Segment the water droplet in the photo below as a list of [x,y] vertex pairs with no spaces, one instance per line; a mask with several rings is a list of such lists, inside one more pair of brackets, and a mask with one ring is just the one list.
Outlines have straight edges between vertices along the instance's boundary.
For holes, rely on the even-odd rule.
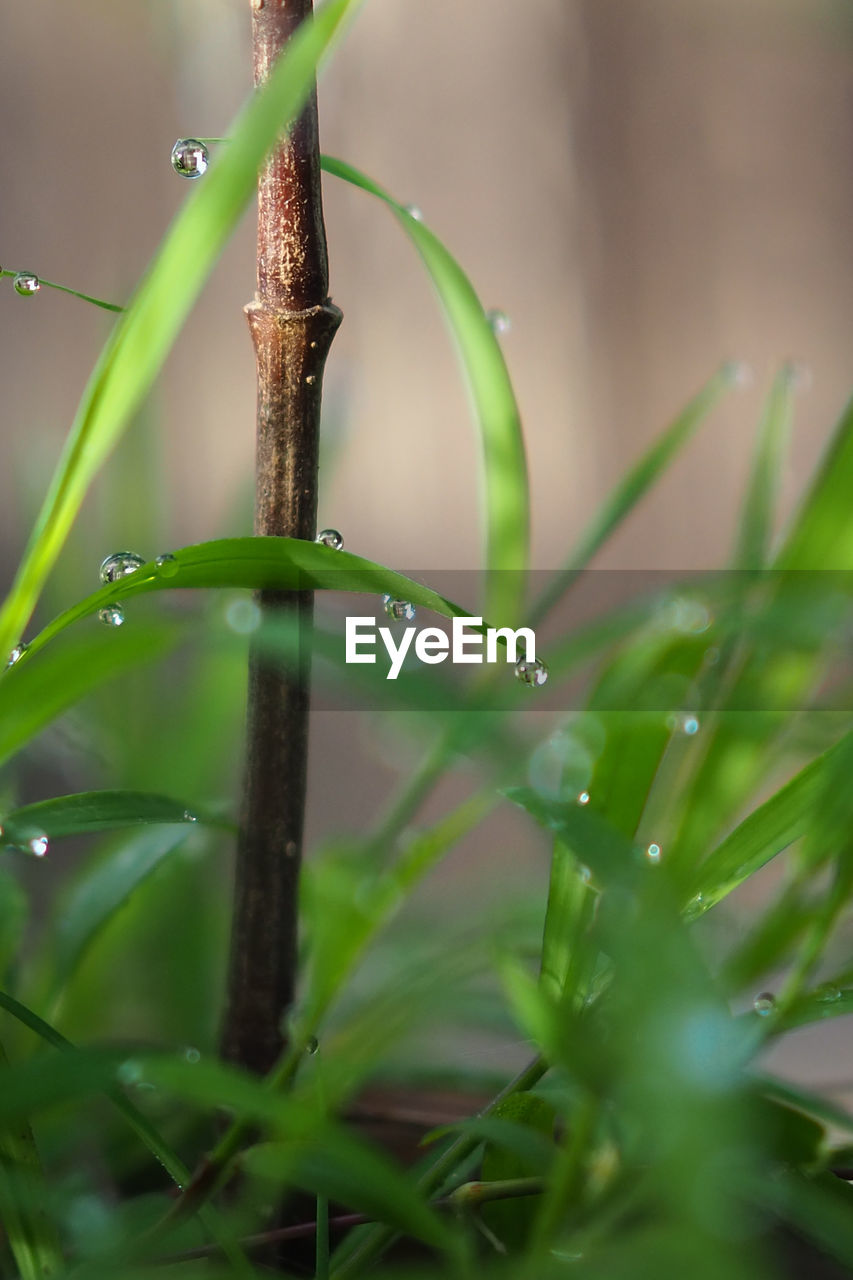
[[423,213],[420,207],[415,204],[411,203],[404,206],[405,212],[415,220],[420,222],[423,221]]
[[306,375],[305,381],[307,385],[311,386],[315,385],[317,381],[317,377],[313,374]]
[[183,814],[183,820],[187,822],[194,823],[198,821],[198,817],[189,810],[185,810]]
[[515,666],[515,675],[518,680],[529,687],[538,687],[546,684],[548,677],[548,670],[545,664],[539,659],[531,660],[521,659]]
[[399,621],[403,620],[410,621],[414,619],[416,615],[416,608],[412,603],[395,598],[388,594],[382,596],[382,601],[385,612],[389,617]]
[[38,276],[34,273],[26,271],[22,271],[17,273],[14,277],[13,283],[15,291],[22,297],[29,297],[34,295],[41,289],[41,283]]
[[737,387],[745,389],[753,385],[755,378],[754,370],[748,362],[740,360],[730,360],[723,367],[724,374],[731,384]]
[[769,992],[763,992],[756,996],[753,1002],[753,1008],[755,1013],[762,1017],[767,1017],[775,1011],[776,1007],[776,1000],[774,995]]
[[701,600],[687,596],[679,596],[668,599],[662,606],[659,615],[663,628],[689,635],[700,634],[708,630],[713,620],[710,610]]
[[656,843],[651,843],[646,847],[645,855],[648,862],[654,866],[660,863],[662,852],[660,845]]
[[228,626],[236,633],[242,635],[250,635],[260,627],[262,620],[262,612],[260,606],[252,599],[239,597],[228,603],[225,612],[225,619]]
[[339,531],[334,529],[329,528],[321,531],[316,538],[316,542],[336,550],[341,550],[344,546],[344,541],[343,537]]
[[816,988],[813,994],[816,999],[823,1003],[834,1003],[841,999],[842,993],[839,987],[832,983],[824,983]]
[[169,578],[173,577],[178,573],[179,567],[176,557],[170,553],[165,553],[156,557],[155,561],[155,565],[160,576],[164,578]]
[[176,172],[181,176],[188,179],[196,179],[205,173],[209,164],[209,153],[207,148],[199,139],[189,138],[177,140],[172,149],[171,156],[171,162]]
[[528,778],[534,790],[548,798],[568,802],[576,798],[579,793],[589,782],[593,768],[593,758],[586,746],[568,728],[559,730],[537,746],[531,756],[528,766]]
[[143,1076],[142,1066],[137,1060],[129,1059],[119,1065],[117,1072],[117,1078],[121,1084],[129,1086],[132,1085],[137,1085],[141,1083]]
[[102,624],[112,628],[117,628],[123,625],[125,621],[125,616],[122,608],[118,605],[112,605],[99,610],[98,617]]
[[11,650],[6,663],[6,669],[16,665],[28,650],[29,646],[26,642],[21,642]]
[[698,733],[700,726],[698,719],[693,716],[685,716],[681,723],[681,729],[684,734],[688,736],[693,736]]
[[105,585],[113,583],[137,571],[145,562],[144,558],[132,552],[122,551],[113,553],[105,558],[100,565],[99,574],[101,583]]
[[42,833],[30,838],[27,842],[27,849],[34,857],[43,857],[48,853],[49,843],[48,837]]
[[492,330],[496,336],[501,336],[510,332],[511,328],[511,322],[510,318],[504,311],[497,309],[493,309],[486,312],[486,318]]
[[581,791],[577,797],[577,803],[582,806],[584,806],[588,804],[590,800],[590,796],[589,792],[585,791]]
[[306,1053],[310,1055],[314,1055],[318,1052],[319,1044],[317,1037],[312,1035],[306,1040],[305,1049]]
[[578,874],[583,884],[587,885],[591,883],[592,879],[592,873],[590,868],[587,865],[583,864],[578,867]]
[[201,1059],[201,1054],[199,1050],[192,1046],[188,1046],[184,1051],[183,1057],[188,1063],[197,1064]]

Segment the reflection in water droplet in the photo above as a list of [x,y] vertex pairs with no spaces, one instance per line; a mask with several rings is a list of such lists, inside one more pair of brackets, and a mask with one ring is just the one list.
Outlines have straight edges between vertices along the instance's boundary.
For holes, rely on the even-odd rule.
[[583,864],[578,867],[578,875],[582,882],[586,885],[590,884],[592,880],[592,873],[590,868],[587,865]]
[[756,996],[753,1002],[754,1011],[761,1017],[767,1017],[775,1011],[776,1007],[776,1000],[774,995],[769,992],[763,992]]
[[423,221],[423,213],[419,206],[410,203],[404,206],[406,212],[411,217],[417,221]]
[[22,297],[29,297],[34,295],[41,289],[41,283],[38,276],[33,272],[23,271],[16,274],[13,281],[15,291]]
[[188,1063],[197,1064],[201,1058],[201,1054],[199,1050],[192,1046],[188,1046],[184,1051],[184,1058]]
[[176,557],[169,552],[156,556],[155,563],[159,576],[166,578],[174,577],[178,573],[179,565]]
[[27,843],[27,849],[34,857],[42,857],[46,855],[48,851],[49,845],[48,837],[42,833],[29,839]]
[[176,172],[181,176],[188,179],[195,179],[201,176],[206,172],[209,162],[209,153],[207,148],[199,139],[187,138],[177,140],[173,147],[171,154],[171,162]]
[[501,336],[507,334],[511,329],[511,321],[508,315],[500,309],[493,309],[486,312],[486,318],[492,330],[496,336]]
[[385,612],[389,617],[399,621],[403,620],[410,621],[414,619],[416,615],[416,608],[412,603],[403,600],[397,599],[388,594],[382,596],[382,601]]
[[123,625],[125,621],[125,616],[122,608],[118,605],[111,605],[99,611],[98,616],[102,624],[112,628],[117,628]]
[[107,556],[100,565],[99,574],[101,583],[105,585],[113,583],[137,571],[145,562],[144,558],[132,552],[122,551]]
[[185,810],[183,814],[183,821],[194,823],[198,821],[197,815],[195,815],[188,810]]
[[17,664],[27,651],[30,646],[25,642],[21,642],[13,648],[8,657],[6,664],[7,669]]
[[530,687],[538,687],[544,685],[548,679],[548,670],[545,664],[539,658],[532,661],[524,659],[515,664],[514,672],[517,679],[522,683]]
[[654,865],[658,864],[660,862],[662,853],[661,847],[656,843],[650,843],[645,851],[645,855],[648,862]]
[[579,805],[584,806],[588,804],[590,800],[590,794],[586,791],[581,791],[577,797],[577,802]]
[[321,531],[316,538],[316,542],[336,550],[341,550],[344,546],[344,538],[338,530],[329,528]]
[[253,634],[260,627],[262,620],[262,612],[260,607],[252,598],[238,597],[229,602],[225,611],[225,620],[230,629],[241,635]]
[[841,999],[842,993],[839,987],[831,983],[825,983],[816,988],[813,994],[818,1001],[825,1003],[831,1003],[836,1002]]
[[98,618],[103,625],[113,628],[117,628],[123,625],[125,621],[125,616],[122,608],[118,605],[111,605],[100,610],[98,614]]
[[310,1055],[314,1055],[318,1052],[319,1046],[319,1040],[313,1035],[308,1038],[305,1047],[306,1052]]

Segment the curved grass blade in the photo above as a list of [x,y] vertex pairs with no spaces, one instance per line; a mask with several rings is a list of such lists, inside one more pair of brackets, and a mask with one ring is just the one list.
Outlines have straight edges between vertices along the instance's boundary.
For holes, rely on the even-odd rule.
[[507,623],[520,616],[529,551],[529,502],[526,458],[518,408],[503,354],[480,301],[465,273],[433,232],[373,180],[342,160],[325,155],[321,161],[324,170],[381,199],[392,211],[421,256],[440,299],[459,350],[479,422],[482,446],[487,538],[486,563],[489,574],[485,607],[486,613]]
[[[119,1086],[110,1086],[104,1091],[107,1097],[179,1189],[185,1188],[190,1180],[190,1171],[180,1158],[165,1141],[150,1120],[130,1100]],[[30,1009],[6,993],[0,990],[0,1006],[52,1047],[64,1052],[77,1053],[76,1047],[51,1025]],[[202,1222],[240,1273],[248,1276],[253,1274],[240,1250],[227,1234],[219,1228],[217,1215],[204,1205],[199,1212]]]
[[538,625],[605,543],[662,475],[681,449],[688,443],[698,428],[734,384],[734,374],[730,366],[724,366],[700,391],[649,449],[618,483],[598,509],[565,564],[534,603],[529,613],[529,626]]
[[776,560],[775,567],[781,570],[830,570],[848,571],[853,569],[853,508],[850,502],[850,494],[853,487],[853,400],[846,407],[809,491],[803,502]]
[[366,559],[304,540],[273,537],[249,537],[211,541],[177,550],[169,556],[165,570],[156,560],[85,598],[59,616],[33,639],[25,656],[7,675],[26,670],[40,649],[76,621],[111,604],[133,596],[166,589],[229,588],[297,590],[325,589],[374,594],[387,593],[448,617],[467,616],[467,611],[424,585]]
[[31,838],[34,831],[42,833],[51,842],[58,838],[156,824],[196,823],[200,818],[183,804],[171,798],[151,793],[121,790],[78,793],[44,800],[11,811],[4,816],[0,830],[0,846],[21,847]]
[[131,896],[161,865],[185,843],[192,826],[182,821],[182,825],[152,828],[114,845],[76,876],[68,893],[62,895],[51,931],[53,940],[54,970],[61,989],[71,980],[84,955],[115,914],[126,904]]
[[[102,309],[115,313],[121,313],[126,309],[122,306],[114,304],[54,282],[48,281],[39,275],[38,279],[41,286],[63,292]],[[6,277],[13,278],[21,273],[7,269],[0,269],[0,279]]]
[[118,631],[99,628],[97,634],[64,635],[53,652],[37,663],[24,658],[0,677],[0,763],[6,760],[27,741],[87,693],[107,680],[117,677],[143,663],[160,658],[173,649],[186,633],[183,625],[157,621]]
[[[62,1274],[65,1269],[57,1228],[46,1211],[47,1195],[43,1170],[30,1124],[22,1117],[10,1124],[0,1126],[0,1216],[7,1241],[20,1272],[20,1280],[44,1280]],[[9,1071],[9,1064],[4,1049],[0,1045],[0,1072]]]
[[746,497],[742,509],[732,568],[738,570],[757,570],[765,568],[769,561],[775,509],[791,426],[793,395],[793,372],[790,366],[783,369],[775,379],[766,404],[758,434]]
[[316,68],[358,0],[331,0],[295,35],[264,87],[254,94],[230,133],[231,142],[181,209],[130,303],[110,336],[88,384],[64,450],[0,618],[0,653],[8,652],[23,631],[45,581],[63,545],[90,482],[155,379],[189,311],[255,189],[257,175],[266,157],[284,132],[284,123],[296,118],[313,85]]
[[699,869],[694,898],[690,906],[691,912],[700,913],[715,905],[784,849],[808,832],[810,822],[824,794],[828,772],[834,769],[843,752],[853,746],[853,734],[848,736],[803,769],[768,800],[741,822],[709,856]]

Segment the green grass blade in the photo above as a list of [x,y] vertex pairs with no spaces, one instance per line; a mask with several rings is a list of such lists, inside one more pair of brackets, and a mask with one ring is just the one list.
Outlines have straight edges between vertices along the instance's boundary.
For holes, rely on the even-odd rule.
[[[63,292],[104,310],[114,313],[121,313],[126,309],[122,306],[114,304],[54,282],[49,281],[39,276],[39,282],[41,286]],[[0,269],[0,279],[7,277],[13,278],[20,273],[7,269]]]
[[107,680],[118,677],[142,663],[155,660],[170,652],[185,634],[184,626],[160,622],[116,631],[100,627],[95,634],[64,635],[50,653],[36,663],[25,659],[0,676],[0,763],[6,760],[54,719],[86,694]]
[[548,585],[530,611],[530,625],[537,625],[572,584],[576,578],[657,481],[733,384],[733,375],[730,367],[726,366],[709,381],[617,485],[599,507],[564,566]]
[[775,512],[782,469],[785,460],[792,419],[793,389],[793,374],[791,368],[785,368],[776,377],[765,407],[759,431],[745,500],[742,508],[732,567],[737,570],[757,570],[765,568],[769,562]]
[[121,790],[78,793],[56,797],[18,808],[5,814],[0,831],[0,846],[25,847],[35,831],[43,834],[51,842],[58,838],[156,824],[196,823],[201,818],[180,801],[152,793]]
[[846,571],[853,569],[853,506],[849,500],[853,488],[853,400],[844,412],[811,487],[794,521],[776,561],[776,567],[782,570],[821,570],[828,569]]
[[304,540],[272,537],[249,537],[211,541],[175,551],[163,572],[155,561],[142,566],[139,570],[95,592],[59,616],[34,638],[24,658],[6,674],[8,681],[29,668],[38,652],[72,623],[118,601],[159,590],[188,588],[305,589],[323,589],[378,594],[387,593],[447,617],[467,616],[467,611],[424,585],[366,559]]
[[128,307],[110,336],[84,394],[73,427],[0,618],[0,653],[8,652],[21,635],[47,577],[58,556],[90,482],[156,378],[185,319],[253,192],[262,162],[282,135],[284,123],[295,118],[313,85],[316,68],[358,0],[329,0],[313,21],[299,30],[262,89],[252,97],[231,131],[231,142],[180,211]]
[[849,736],[807,766],[735,828],[709,856],[699,870],[695,893],[700,896],[695,909],[703,911],[715,905],[779,853],[808,832],[811,820],[825,792],[827,778],[845,749],[849,751],[853,738]]
[[[24,1118],[20,1118],[0,1127],[0,1214],[6,1238],[20,1272],[20,1280],[47,1280],[62,1273],[65,1269],[58,1232],[47,1211],[47,1192],[42,1165],[31,1128]],[[0,1072],[8,1072],[9,1064],[4,1049],[0,1045]]]
[[437,291],[456,342],[474,402],[482,441],[487,540],[486,563],[489,573],[485,611],[505,624],[520,616],[529,551],[529,502],[526,459],[519,412],[504,358],[481,303],[465,273],[434,233],[379,185],[347,163],[325,155],[322,161],[324,170],[378,197],[392,210],[419,253]]
[[61,897],[51,932],[54,943],[54,969],[62,988],[71,979],[81,960],[100,933],[140,886],[173,854],[185,844],[190,828],[188,823],[150,829],[113,845],[77,875],[68,892]]

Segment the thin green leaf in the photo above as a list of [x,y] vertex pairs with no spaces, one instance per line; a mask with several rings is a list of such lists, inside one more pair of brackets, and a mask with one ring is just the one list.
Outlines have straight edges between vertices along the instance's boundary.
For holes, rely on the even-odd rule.
[[85,695],[106,681],[122,675],[140,664],[160,658],[173,649],[186,633],[183,625],[160,620],[117,631],[100,628],[93,632],[63,636],[53,650],[37,662],[25,658],[0,676],[0,763],[6,760],[34,736]]
[[387,593],[429,609],[445,617],[468,616],[467,611],[422,584],[364,558],[305,540],[273,537],[246,537],[210,541],[174,551],[164,566],[153,561],[87,597],[57,617],[34,638],[23,658],[8,672],[9,676],[28,668],[40,649],[74,622],[120,600],[160,590],[211,588],[230,588],[297,590],[322,589],[379,594]]
[[455,1242],[451,1231],[402,1172],[385,1156],[341,1130],[329,1126],[312,1139],[284,1144],[262,1144],[246,1153],[241,1162],[250,1174],[325,1196],[351,1210],[362,1213],[445,1252],[453,1251]]
[[815,478],[793,523],[775,563],[777,568],[783,570],[833,570],[848,571],[853,569],[853,507],[850,502],[850,494],[853,489],[853,400],[846,407]]
[[699,870],[693,902],[695,911],[704,911],[715,905],[779,853],[805,834],[825,790],[827,777],[842,753],[853,745],[853,737],[847,737],[803,769],[768,800],[741,822],[709,856]]
[[529,501],[526,458],[517,403],[500,346],[492,330],[481,303],[465,273],[433,232],[378,184],[347,163],[325,155],[321,165],[328,172],[378,197],[391,209],[420,254],[437,291],[459,350],[477,414],[482,444],[487,539],[486,562],[489,572],[485,612],[508,623],[520,616],[529,551]]
[[201,817],[182,803],[168,797],[144,792],[113,790],[79,793],[52,798],[12,810],[4,816],[0,830],[0,846],[24,847],[35,831],[53,841],[63,837],[158,824],[196,823]]
[[329,0],[310,23],[302,25],[262,88],[255,93],[230,132],[230,142],[182,208],[127,309],[110,336],[87,387],[61,459],[0,618],[0,653],[9,651],[23,631],[42,588],[73,523],[89,484],[153,383],[183,323],[226,242],[255,191],[257,176],[265,158],[281,137],[286,123],[295,119],[312,88],[317,66],[359,0]]
[[[6,1238],[20,1272],[20,1280],[46,1280],[63,1272],[65,1268],[57,1229],[47,1212],[48,1195],[41,1162],[31,1128],[22,1116],[11,1124],[0,1126],[0,1215]],[[8,1061],[4,1049],[0,1045],[0,1074],[9,1070]]]
[[730,366],[724,366],[688,404],[675,420],[619,482],[597,509],[590,523],[583,532],[564,566],[548,585],[529,611],[529,625],[536,626],[570,587],[578,576],[656,482],[733,384],[733,374]]
[[[111,303],[106,301],[45,279],[39,275],[38,279],[41,286],[63,292],[102,309],[115,313],[120,313],[126,310],[123,306]],[[7,277],[13,278],[21,273],[7,269],[0,269],[0,278]]]
[[792,370],[786,367],[778,375],[769,394],[758,435],[746,497],[742,508],[732,567],[738,570],[756,570],[765,568],[768,562],[779,486],[791,427],[793,395]]
[[70,980],[83,957],[105,926],[155,870],[184,844],[191,826],[181,818],[181,824],[150,829],[114,845],[76,877],[69,892],[60,901],[51,933],[54,940],[55,972],[63,987]]

